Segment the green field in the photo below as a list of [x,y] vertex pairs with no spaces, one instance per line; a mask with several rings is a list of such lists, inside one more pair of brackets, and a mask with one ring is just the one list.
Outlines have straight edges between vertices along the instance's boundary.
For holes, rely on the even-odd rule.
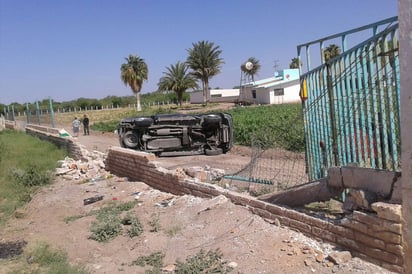
[[27,203],[39,186],[51,183],[53,178],[51,173],[57,165],[57,161],[63,159],[68,153],[59,149],[51,143],[32,137],[22,132],[8,130],[0,131],[0,225],[4,224],[13,215],[15,210]]
[[291,151],[304,151],[304,141],[302,111],[300,104],[285,104],[278,105],[238,108],[232,109],[228,111],[233,116],[234,124],[234,140],[236,144],[250,146],[254,143],[258,142],[261,146],[270,148],[281,147]]

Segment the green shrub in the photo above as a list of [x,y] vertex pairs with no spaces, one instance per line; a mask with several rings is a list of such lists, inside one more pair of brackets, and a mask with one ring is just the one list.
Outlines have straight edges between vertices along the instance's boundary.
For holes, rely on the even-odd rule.
[[137,203],[137,201],[129,201],[131,202],[126,202],[116,205],[116,210],[123,211],[128,211],[133,208],[134,208]]
[[120,234],[122,232],[121,221],[119,217],[113,214],[109,214],[102,218],[92,223],[91,230],[92,233],[90,237],[92,239],[99,242],[106,242],[114,238]]
[[146,256],[141,256],[131,263],[131,265],[135,265],[144,266],[148,265],[152,266],[156,268],[161,268],[163,265],[163,260],[165,256],[165,254],[161,252],[156,252]]
[[130,227],[127,231],[128,234],[130,238],[136,237],[142,234],[143,232],[143,226],[139,219],[135,216],[130,216],[132,215],[128,214],[123,218],[122,223],[125,224],[130,225]]
[[110,203],[109,205],[102,208],[97,211],[93,212],[96,216],[96,221],[92,223],[91,230],[92,233],[90,237],[92,239],[101,242],[105,242],[110,240],[121,234],[122,230],[122,224],[130,224],[132,225],[128,232],[129,236],[132,237],[140,235],[143,230],[143,227],[140,222],[137,218],[133,218],[128,215],[124,218],[120,218],[121,212],[131,210],[136,204],[135,200],[134,202],[128,202],[116,205],[115,203]]
[[175,272],[176,274],[197,273],[230,273],[233,269],[226,264],[228,263],[222,260],[223,254],[218,248],[214,251],[208,251],[207,253],[203,250],[202,250],[194,256],[189,258],[184,262],[177,261]]
[[40,186],[50,184],[52,180],[53,177],[51,172],[42,170],[37,166],[33,164],[30,164],[30,165],[22,169],[18,168],[11,170],[11,175],[16,182],[26,187]]
[[116,128],[119,121],[110,121],[108,122],[97,122],[92,125],[91,128],[93,130],[105,132],[114,132]]

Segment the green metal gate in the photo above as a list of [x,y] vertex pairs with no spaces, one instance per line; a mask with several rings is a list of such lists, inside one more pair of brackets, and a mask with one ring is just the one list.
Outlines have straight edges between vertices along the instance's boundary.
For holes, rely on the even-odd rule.
[[[327,176],[327,168],[333,166],[345,166],[349,165],[398,171],[400,167],[400,128],[399,111],[400,90],[398,50],[398,25],[397,16],[371,24],[304,44],[297,46],[299,60],[301,60],[301,50],[306,48],[307,73],[301,73],[301,94],[305,129],[307,170],[310,181]],[[324,42],[332,40],[341,39],[343,52],[333,59],[325,61]],[[373,33],[362,42],[347,50],[347,36],[370,29]],[[320,45],[321,65],[313,69],[310,68],[310,55],[309,50],[312,45]]]

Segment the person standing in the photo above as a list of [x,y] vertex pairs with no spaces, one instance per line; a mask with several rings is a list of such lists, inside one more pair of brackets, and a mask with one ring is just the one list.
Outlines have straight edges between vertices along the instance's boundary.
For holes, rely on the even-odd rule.
[[84,136],[85,135],[89,135],[89,119],[86,114],[84,114],[83,121]]
[[74,137],[78,137],[80,126],[80,120],[77,119],[77,117],[75,117],[72,123],[73,129],[73,135]]

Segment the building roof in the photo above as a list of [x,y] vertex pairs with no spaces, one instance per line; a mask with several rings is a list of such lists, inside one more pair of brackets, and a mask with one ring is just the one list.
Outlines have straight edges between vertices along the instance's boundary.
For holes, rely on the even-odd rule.
[[247,83],[246,86],[251,86],[255,88],[265,88],[277,86],[281,87],[282,86],[299,82],[299,69],[284,69],[286,70],[279,71],[275,73],[275,76],[256,81]]

